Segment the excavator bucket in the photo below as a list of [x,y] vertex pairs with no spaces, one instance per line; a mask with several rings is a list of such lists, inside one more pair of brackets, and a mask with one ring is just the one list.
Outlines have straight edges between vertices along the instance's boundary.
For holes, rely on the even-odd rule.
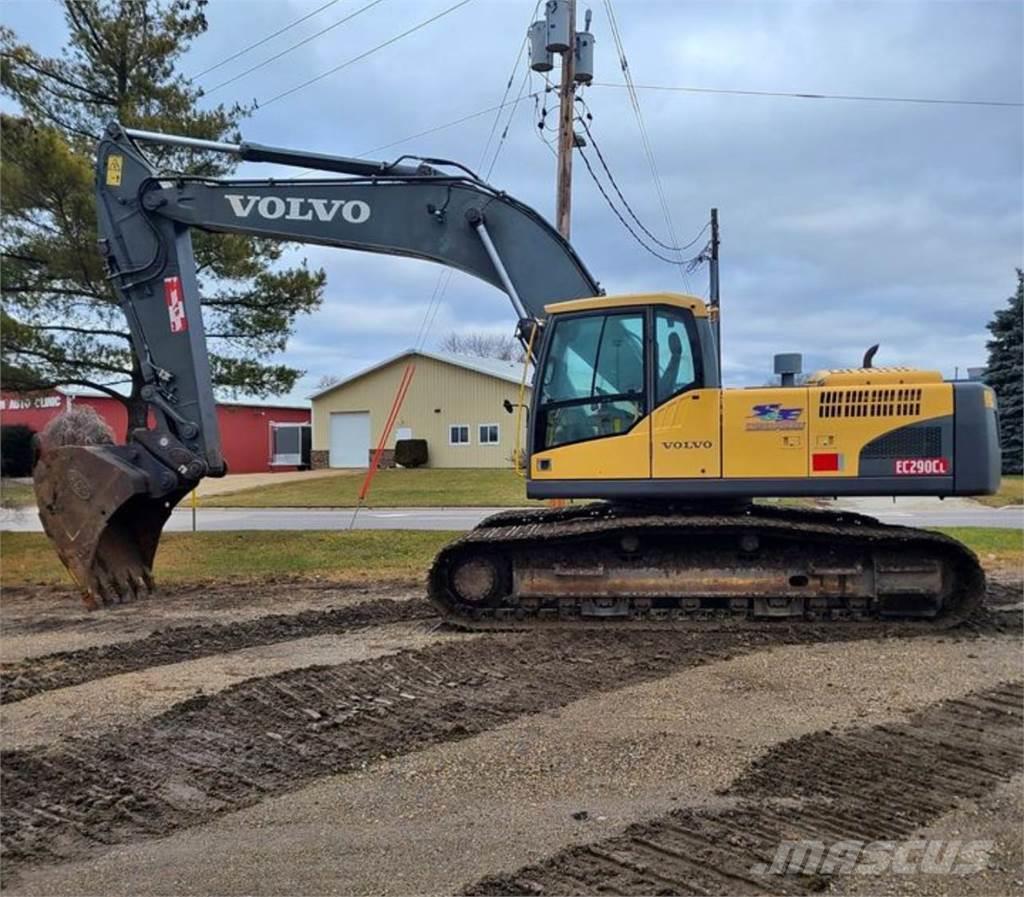
[[175,505],[187,491],[180,491],[154,499],[149,473],[131,462],[138,450],[128,446],[96,445],[47,448],[40,444],[33,473],[39,513],[44,528],[65,567],[83,591],[83,600],[89,609],[146,596],[154,589],[152,566],[161,531]]

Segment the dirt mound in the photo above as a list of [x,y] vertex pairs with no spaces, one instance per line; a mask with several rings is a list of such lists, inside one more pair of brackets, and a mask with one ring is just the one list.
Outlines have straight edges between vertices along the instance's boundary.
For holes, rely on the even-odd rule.
[[809,893],[823,890],[830,883],[828,874],[778,876],[770,871],[782,841],[806,840],[827,845],[845,841],[867,842],[903,839],[962,800],[981,798],[1022,768],[1024,743],[1024,687],[1017,681],[928,707],[903,723],[849,731],[838,735],[825,731],[793,740],[773,748],[723,794],[730,804],[722,809],[678,810],[656,820],[631,826],[618,836],[594,844],[564,850],[543,863],[509,874],[489,877],[467,887],[463,893],[476,895],[547,894],[712,894]]

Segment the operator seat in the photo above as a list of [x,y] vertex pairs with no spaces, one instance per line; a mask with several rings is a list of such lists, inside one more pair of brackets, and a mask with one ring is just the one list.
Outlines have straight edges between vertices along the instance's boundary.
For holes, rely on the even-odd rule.
[[682,341],[678,333],[670,332],[668,338],[668,345],[670,357],[666,370],[659,378],[656,400],[659,401],[670,396],[676,391],[677,383],[682,357]]

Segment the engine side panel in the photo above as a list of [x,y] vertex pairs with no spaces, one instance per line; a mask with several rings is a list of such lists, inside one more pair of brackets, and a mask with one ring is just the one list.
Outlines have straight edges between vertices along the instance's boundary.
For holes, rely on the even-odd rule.
[[768,388],[757,389],[735,389],[723,391],[722,398],[723,474],[726,479],[763,477],[786,478],[806,478],[808,471],[808,390],[804,388]]
[[954,446],[952,438],[953,384],[939,383],[870,384],[838,387],[810,387],[809,392],[809,476],[813,479],[871,477],[939,477],[952,475]]

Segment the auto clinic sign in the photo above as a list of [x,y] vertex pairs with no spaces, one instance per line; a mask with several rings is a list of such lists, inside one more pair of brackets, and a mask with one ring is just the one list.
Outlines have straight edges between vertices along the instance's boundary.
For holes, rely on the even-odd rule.
[[48,395],[46,396],[0,398],[0,411],[27,410],[35,409],[42,410],[62,407],[65,398],[60,395]]

